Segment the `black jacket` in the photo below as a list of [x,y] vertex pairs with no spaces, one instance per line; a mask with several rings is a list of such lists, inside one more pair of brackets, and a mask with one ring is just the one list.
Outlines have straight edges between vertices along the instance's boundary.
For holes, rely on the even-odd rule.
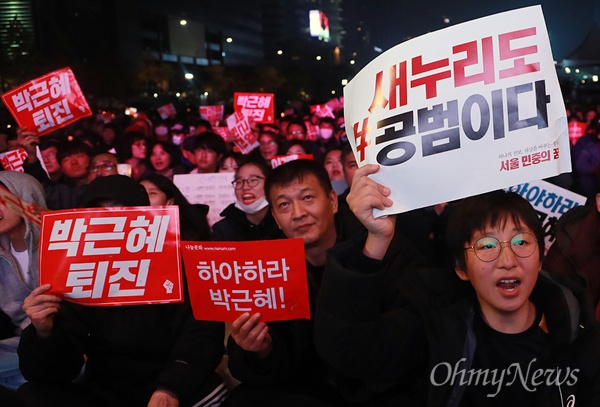
[[33,324],[23,331],[18,351],[21,371],[27,380],[53,384],[67,383],[77,378],[84,363],[84,354],[87,358],[86,368],[83,380],[90,385],[114,394],[127,405],[136,406],[146,405],[153,391],[159,387],[169,390],[177,395],[183,405],[213,372],[222,358],[224,327],[223,323],[196,321],[193,317],[189,302],[170,304],[104,307],[83,306],[63,301],[59,313],[55,319],[52,335],[44,339],[38,337]]
[[243,211],[235,207],[235,204],[230,204],[219,214],[224,218],[214,224],[212,228],[213,231],[211,240],[216,241],[250,241],[261,240],[282,239],[286,237],[281,231],[275,221],[270,211],[267,212],[263,220],[257,225],[252,224],[246,217]]
[[[412,399],[415,406],[459,406],[466,387],[455,384],[433,385],[430,376],[434,367],[443,362],[453,366],[464,357],[466,366],[470,366],[477,345],[473,329],[474,306],[478,303],[470,284],[459,280],[451,270],[424,269],[406,273],[405,278],[396,281],[400,284],[395,308],[381,313],[381,293],[387,290],[389,275],[399,271],[393,267],[386,267],[386,262],[369,259],[362,254],[361,245],[355,243],[336,247],[330,251],[317,306],[315,332],[317,349],[323,358],[339,370],[358,379],[367,379],[415,381],[413,385],[396,390],[406,398]],[[535,393],[535,406],[565,406],[573,393],[579,406],[600,406],[600,346],[597,330],[592,321],[580,319],[588,313],[580,313],[578,297],[585,294],[575,286],[572,291],[542,272],[530,299],[543,311],[548,327],[548,344],[544,351],[544,366],[550,369],[580,369],[577,382],[572,386],[540,386]]]

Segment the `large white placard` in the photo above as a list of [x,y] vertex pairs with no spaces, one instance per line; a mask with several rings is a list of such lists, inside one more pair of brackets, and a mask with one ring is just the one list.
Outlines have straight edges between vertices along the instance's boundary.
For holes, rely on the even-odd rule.
[[174,175],[173,181],[190,203],[197,204],[205,204],[209,206],[208,221],[211,226],[223,217],[219,216],[223,209],[236,200],[235,196],[234,189],[231,183],[234,177],[234,173],[210,173],[208,174],[184,174]]
[[378,163],[382,168],[371,178],[391,188],[394,205],[383,211],[375,211],[376,216],[403,212],[414,209],[548,177],[571,170],[566,113],[553,62],[548,35],[540,5],[486,17],[427,34],[398,45],[382,54],[360,71],[344,89],[346,130],[359,165]]

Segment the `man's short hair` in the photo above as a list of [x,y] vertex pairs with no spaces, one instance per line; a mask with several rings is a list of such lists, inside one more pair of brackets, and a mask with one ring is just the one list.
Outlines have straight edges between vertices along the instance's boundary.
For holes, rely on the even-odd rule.
[[341,158],[342,166],[345,166],[347,161],[347,157],[351,154],[353,155],[353,152],[351,147],[349,143],[343,143],[341,147]]
[[194,140],[194,144],[193,151],[206,148],[214,151],[218,154],[226,154],[226,146],[225,142],[222,137],[215,133],[211,132],[204,132],[197,135],[196,139]]
[[325,192],[328,193],[333,190],[328,174],[323,165],[313,160],[295,160],[284,164],[274,169],[272,173],[265,179],[265,195],[268,202],[272,204],[270,195],[271,189],[275,186],[286,186],[296,181],[301,181],[307,176],[314,175]]
[[544,234],[541,222],[536,212],[529,202],[517,193],[503,190],[497,190],[465,199],[453,208],[450,215],[446,232],[446,243],[447,253],[454,267],[462,270],[466,269],[465,247],[471,240],[476,231],[482,231],[487,227],[502,227],[508,220],[512,220],[517,226],[525,226],[529,228],[537,240],[539,251],[540,262],[542,261],[544,252]]
[[58,148],[57,155],[57,159],[58,163],[61,163],[63,159],[70,156],[75,154],[82,153],[86,154],[91,159],[94,155],[93,149],[88,144],[83,141],[78,139],[73,139],[75,140],[65,142],[61,144]]

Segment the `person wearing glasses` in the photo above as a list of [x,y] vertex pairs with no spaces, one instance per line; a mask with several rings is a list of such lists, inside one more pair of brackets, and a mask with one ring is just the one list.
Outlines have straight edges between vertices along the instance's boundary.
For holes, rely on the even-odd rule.
[[[336,247],[330,252],[318,299],[315,326],[315,342],[320,355],[334,367],[357,379],[399,380],[406,382],[396,390],[397,405],[466,406],[494,405],[499,406],[591,406],[600,403],[600,347],[597,329],[587,307],[582,290],[569,280],[551,275],[542,270],[544,235],[537,213],[525,199],[512,192],[496,191],[464,199],[453,210],[448,223],[446,243],[453,270],[433,269],[403,270],[387,267],[384,257],[394,233],[394,216],[374,218],[371,210],[390,206],[389,189],[366,176],[378,171],[379,166],[370,164],[357,170],[348,200],[349,206],[369,231],[366,240]],[[402,276],[396,309],[392,312],[380,313],[385,279],[390,273]]]
[[96,178],[100,176],[105,176],[118,174],[117,166],[118,164],[118,160],[116,156],[112,154],[108,153],[102,153],[98,154],[92,159],[88,176],[90,182]]
[[225,208],[220,215],[224,218],[213,224],[212,241],[241,241],[264,240],[284,238],[271,213],[270,208],[265,196],[264,182],[271,169],[261,160],[255,161],[248,161],[240,165],[235,172],[234,179],[232,185],[235,191],[236,201]]

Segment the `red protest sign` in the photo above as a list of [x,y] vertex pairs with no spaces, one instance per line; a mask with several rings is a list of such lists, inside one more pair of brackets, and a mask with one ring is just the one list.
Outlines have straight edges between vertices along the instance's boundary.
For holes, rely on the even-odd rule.
[[91,111],[71,69],[67,67],[47,74],[26,83],[1,95],[2,100],[20,127],[26,126],[30,131],[34,131],[40,136],[66,126],[80,119],[91,115]]
[[39,273],[40,285],[48,283],[52,285],[52,292],[64,295],[67,300],[85,305],[106,306],[183,302],[183,295],[179,241],[179,223],[178,206],[160,207],[89,208],[48,212],[43,214],[40,235]]
[[175,117],[177,113],[176,110],[175,106],[171,103],[160,106],[157,110],[157,111],[163,120],[167,120],[166,119],[171,117]]
[[0,185],[0,204],[1,204],[9,208],[15,212],[20,216],[26,218],[37,225],[41,225],[41,219],[40,212],[46,208],[44,208],[34,203],[29,203],[23,200],[18,196],[9,191],[8,189]]
[[271,166],[273,169],[277,167],[290,161],[292,161],[302,159],[309,160],[313,160],[314,158],[313,154],[293,154],[289,155],[281,156],[276,156],[271,159]]
[[216,125],[214,124],[223,120],[224,112],[224,105],[211,105],[209,106],[199,106],[199,113],[201,118],[209,121],[212,126]]
[[23,162],[27,159],[28,155],[26,151],[22,148],[18,148],[20,149],[8,151],[0,154],[0,162],[4,170],[9,170],[21,172],[24,172],[23,166]]
[[252,118],[255,122],[262,123],[274,123],[274,94],[268,93],[248,93],[234,92],[234,112],[241,113],[248,118]]
[[261,312],[263,322],[296,319],[310,319],[310,308],[308,296],[307,278],[303,239],[284,239],[280,240],[241,242],[182,242],[182,252],[190,297],[195,318],[199,320],[233,321],[245,312],[253,313]]
[[248,154],[259,145],[256,134],[253,133],[251,129],[249,120],[242,114],[236,112],[228,117],[226,121],[229,129],[235,136],[234,144],[240,149],[242,154]]

